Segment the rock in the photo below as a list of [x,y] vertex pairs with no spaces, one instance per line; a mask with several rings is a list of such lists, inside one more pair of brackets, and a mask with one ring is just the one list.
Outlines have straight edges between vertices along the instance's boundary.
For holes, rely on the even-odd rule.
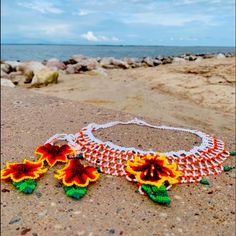
[[14,61],[5,61],[5,65],[6,64],[10,65],[13,70],[17,70],[15,69],[22,64],[22,62]]
[[81,54],[77,55],[73,55],[72,58],[72,59],[78,63],[79,62],[84,61],[82,60],[86,60],[89,58],[83,55],[79,55]]
[[196,57],[198,58],[194,61],[198,63],[202,61],[204,59],[201,57]]
[[105,77],[109,76],[108,75],[106,69],[100,67],[95,70],[93,71],[96,73]]
[[70,65],[71,64],[72,65],[77,63],[74,59],[70,59],[66,61],[64,61],[62,62],[66,65]]
[[119,68],[128,69],[129,67],[129,65],[124,61],[110,57],[111,58],[102,58],[100,62],[100,64],[103,68],[108,69]]
[[9,79],[9,75],[5,72],[1,70],[1,78]]
[[57,83],[58,81],[58,79],[59,73],[48,68],[45,68],[40,70],[35,73],[31,83],[31,87],[32,86],[47,85],[51,83]]
[[15,86],[16,85],[21,81],[23,81],[23,83],[26,79],[26,78],[21,71],[16,71],[18,72],[13,72],[9,74],[9,78],[12,82]]
[[203,54],[202,58],[205,59],[209,59],[214,57],[214,54]]
[[2,78],[1,81],[1,86],[4,86],[13,88],[16,86],[8,79]]
[[40,62],[36,61],[31,61],[22,63],[18,66],[17,65],[17,70],[20,71],[24,72],[23,73],[27,71],[31,71],[35,74],[36,72],[46,68],[47,67]]
[[70,64],[68,66],[67,64],[66,73],[69,74],[75,74],[76,70],[75,66]]
[[138,67],[142,64],[137,60],[139,59],[131,58],[124,58],[123,60],[127,65],[128,63],[129,67],[134,68]]
[[158,66],[159,65],[163,63],[161,61],[157,59],[153,59],[153,62],[154,66]]
[[62,62],[59,60],[55,58],[51,58],[53,59],[48,60],[46,64],[47,67],[51,68],[51,69],[56,71],[60,70],[64,70],[66,69],[66,65]]
[[216,55],[217,60],[218,59],[223,59],[227,57],[223,54],[221,53],[220,53]]
[[14,224],[20,221],[21,219],[21,217],[17,215],[17,216],[11,218],[10,222],[8,223],[10,224]]
[[1,64],[1,71],[2,71],[8,74],[13,71],[13,67],[12,69],[11,65],[4,63],[5,64]]
[[186,63],[186,60],[183,58],[178,57],[174,57],[173,59],[173,63],[177,64],[181,64]]
[[[164,64],[169,64],[173,62],[173,58],[172,57],[163,57],[163,58],[159,59],[162,63],[164,65]],[[157,59],[158,59],[158,58]]]
[[76,64],[72,65],[68,65],[66,71],[69,74],[79,73],[89,71],[95,70],[99,64],[98,63],[96,59],[90,58],[89,59],[83,60]]
[[198,58],[194,55],[189,55],[191,54],[186,55],[186,53],[183,58],[188,61],[194,61]]
[[145,57],[142,61],[142,64],[143,62],[145,66],[146,65],[150,67],[153,67],[154,66],[153,59],[149,57]]

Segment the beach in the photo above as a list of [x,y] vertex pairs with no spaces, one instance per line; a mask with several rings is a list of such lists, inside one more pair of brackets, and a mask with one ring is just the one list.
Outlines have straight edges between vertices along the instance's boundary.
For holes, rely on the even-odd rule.
[[[17,64],[14,70],[6,74],[4,80],[12,81],[6,86],[1,86],[2,121],[1,125],[2,137],[2,155],[1,168],[5,167],[6,161],[19,162],[26,157],[34,161],[38,158],[34,155],[35,148],[43,144],[48,138],[57,133],[75,133],[92,122],[100,124],[118,120],[127,121],[137,117],[152,124],[197,129],[223,140],[227,150],[232,151],[235,147],[235,57],[216,56],[206,58],[188,60],[179,57],[166,64],[155,61],[156,65],[148,66],[146,61],[141,66],[125,68],[121,62],[114,68],[108,68],[97,66],[90,70],[81,67],[77,73],[68,73],[68,64],[62,69],[51,68],[50,76],[58,73],[58,78],[49,83],[31,86],[33,79],[25,84],[29,72]],[[167,236],[178,235],[234,235],[235,229],[235,170],[206,178],[211,185],[193,184],[182,184],[170,189],[171,204],[167,206],[158,205],[138,193],[138,188],[123,177],[102,175],[98,182],[89,187],[87,195],[79,201],[66,197],[62,187],[53,176],[57,167],[49,170],[47,174],[39,180],[37,188],[31,196],[20,193],[9,183],[1,182],[1,215],[2,219],[1,226],[3,235],[87,235],[91,236],[100,235],[163,235]],[[158,131],[145,127],[130,126],[115,127],[96,133],[103,141],[112,140],[116,145],[132,146],[146,150],[152,149],[162,151],[189,149],[200,142],[195,136],[171,131]],[[231,156],[224,165],[235,166],[235,157]],[[41,65],[39,70],[46,70]],[[87,68],[92,64],[86,64]]]

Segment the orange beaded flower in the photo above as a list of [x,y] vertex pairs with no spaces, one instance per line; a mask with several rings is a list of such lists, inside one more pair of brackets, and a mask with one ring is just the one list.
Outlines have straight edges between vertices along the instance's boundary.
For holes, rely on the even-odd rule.
[[157,154],[153,155],[147,155],[141,158],[140,156],[135,156],[134,162],[129,160],[128,159],[126,171],[129,173],[134,175],[139,183],[144,184],[155,185],[153,186],[159,187],[166,181],[170,184],[174,184],[179,182],[178,178],[181,174],[181,172],[177,170],[177,166],[176,163],[170,164],[168,162],[166,156],[160,156],[158,152]]
[[82,164],[81,163],[79,159],[70,159],[67,166],[64,168],[56,172],[55,177],[58,179],[62,179],[63,184],[66,186],[71,186],[74,184],[81,187],[86,187],[89,183],[91,181],[95,181],[99,178],[99,174],[96,168],[95,168],[91,166],[85,166]]
[[52,145],[49,143],[46,144],[39,147],[35,150],[35,153],[40,155],[40,156],[39,160],[43,161],[46,160],[49,166],[52,167],[58,162],[67,162],[67,157],[70,153],[71,154],[75,153],[75,149],[74,151],[70,146],[66,145],[59,146],[57,145]]
[[24,180],[27,179],[36,179],[45,173],[47,170],[45,167],[43,170],[43,162],[41,161],[36,162],[32,162],[28,160],[24,159],[23,163],[6,163],[6,168],[2,170],[1,171],[1,179],[10,179],[15,182],[19,182]]

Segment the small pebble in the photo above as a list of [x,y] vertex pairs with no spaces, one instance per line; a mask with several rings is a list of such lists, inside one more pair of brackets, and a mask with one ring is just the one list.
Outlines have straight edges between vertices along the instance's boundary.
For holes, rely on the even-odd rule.
[[22,232],[21,230],[21,235],[25,235],[30,231],[32,230],[29,228],[23,228]]
[[42,195],[42,193],[37,191],[36,190],[35,194],[39,199]]
[[51,205],[53,207],[57,206],[56,205],[56,203],[55,202],[51,202],[50,206]]
[[9,224],[14,224],[20,221],[22,219],[18,216],[13,217],[10,221]]
[[115,229],[110,229],[109,232],[109,234],[115,234]]
[[174,195],[174,198],[178,200],[181,200],[182,198],[182,197],[178,195]]
[[10,190],[6,188],[4,188],[3,187],[2,192],[10,192]]

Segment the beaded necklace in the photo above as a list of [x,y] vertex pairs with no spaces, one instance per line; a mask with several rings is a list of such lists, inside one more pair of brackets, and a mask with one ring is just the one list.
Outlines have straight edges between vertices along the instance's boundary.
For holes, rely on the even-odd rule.
[[[163,204],[169,204],[170,200],[167,191],[172,185],[180,183],[198,183],[209,184],[203,177],[211,175],[217,175],[224,171],[223,162],[231,155],[225,149],[222,141],[200,131],[183,128],[164,126],[151,125],[144,121],[138,119],[134,119],[126,122],[116,121],[100,125],[93,122],[76,134],[57,134],[48,139],[44,145],[37,148],[35,153],[41,156],[37,162],[33,163],[24,159],[24,164],[11,163],[7,163],[7,168],[1,171],[1,179],[12,178],[14,186],[20,189],[24,187],[35,186],[37,185],[32,181],[45,173],[46,169],[42,167],[45,160],[51,169],[57,162],[64,162],[68,164],[65,168],[56,171],[55,177],[63,182],[65,191],[68,196],[79,199],[86,194],[89,183],[96,181],[99,177],[99,172],[105,174],[116,176],[125,176],[128,181],[136,183],[138,185],[140,193],[145,195],[155,202]],[[94,131],[109,128],[118,125],[129,125],[131,124],[148,127],[156,129],[176,131],[189,133],[198,136],[201,140],[201,145],[193,147],[190,151],[182,150],[165,152],[149,151],[140,150],[133,147],[125,147],[119,146],[109,141],[104,142],[94,136]],[[66,141],[67,144],[61,146],[55,145],[59,141]],[[81,163],[82,158],[92,166],[87,166]],[[24,192],[29,194],[28,190]],[[15,177],[20,175],[21,178]]]

